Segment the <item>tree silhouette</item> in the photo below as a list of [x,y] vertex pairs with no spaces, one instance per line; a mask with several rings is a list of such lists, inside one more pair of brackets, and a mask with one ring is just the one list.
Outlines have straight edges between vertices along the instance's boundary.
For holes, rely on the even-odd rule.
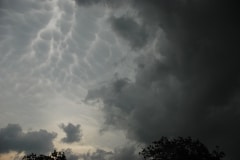
[[221,151],[219,151],[219,147],[217,145],[216,150],[211,151],[210,153],[206,146],[197,140],[193,141],[190,137],[186,138],[179,137],[177,138],[170,139],[166,137],[162,137],[159,141],[155,141],[150,145],[145,148],[143,148],[141,152],[138,153],[146,160],[220,160],[226,155]]
[[21,159],[24,160],[66,160],[66,156],[65,156],[64,152],[57,152],[55,149],[53,153],[50,153],[52,154],[48,156],[44,155],[37,155],[33,153],[28,155],[26,155]]

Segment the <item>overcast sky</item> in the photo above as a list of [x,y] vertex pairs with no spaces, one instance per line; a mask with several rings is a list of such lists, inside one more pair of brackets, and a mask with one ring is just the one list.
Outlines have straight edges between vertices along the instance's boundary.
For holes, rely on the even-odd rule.
[[162,136],[191,136],[199,139],[210,148],[219,145],[226,154],[226,159],[240,159],[239,147],[240,141],[240,87],[239,38],[237,8],[235,2],[219,0],[121,0],[0,0],[0,160],[17,158],[23,153],[50,153],[54,148],[65,151],[70,160],[82,159],[87,160],[114,160],[137,159],[137,150],[146,144],[158,139]]

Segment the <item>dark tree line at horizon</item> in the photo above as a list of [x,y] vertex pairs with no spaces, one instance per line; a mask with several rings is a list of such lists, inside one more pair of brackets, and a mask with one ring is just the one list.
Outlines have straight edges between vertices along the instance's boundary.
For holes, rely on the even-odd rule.
[[146,160],[221,160],[224,156],[225,158],[225,153],[221,151],[219,151],[219,146],[216,146],[216,149],[211,152],[208,149],[205,145],[198,140],[194,140],[193,141],[191,137],[183,138],[184,137],[172,138],[162,137],[160,140],[156,141],[144,148],[138,153]]
[[41,154],[39,155],[33,153],[26,155],[21,159],[24,160],[67,160],[65,155],[64,152],[57,152],[55,149],[54,152],[53,152],[49,155],[48,156],[46,155]]
[[[225,156],[225,152],[219,151],[219,146],[216,146],[216,149],[211,152],[208,149],[205,145],[198,140],[194,140],[190,137],[185,138],[181,137],[175,138],[168,138],[163,136],[160,140],[152,142],[153,143],[143,148],[142,149],[139,153],[140,156],[145,160],[221,160]],[[24,160],[67,160],[66,156],[65,156],[64,152],[58,152],[54,150],[55,151],[48,156],[44,155],[37,155],[33,153],[28,155],[26,155],[21,159]]]

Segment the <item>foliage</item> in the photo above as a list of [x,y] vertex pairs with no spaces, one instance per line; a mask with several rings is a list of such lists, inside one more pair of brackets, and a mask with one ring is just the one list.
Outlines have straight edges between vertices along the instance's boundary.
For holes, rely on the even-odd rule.
[[216,149],[211,152],[206,148],[206,146],[197,140],[193,141],[190,137],[186,138],[179,137],[177,138],[170,139],[166,137],[162,137],[159,141],[155,141],[150,145],[145,148],[143,148],[141,152],[138,153],[146,160],[220,160],[226,155],[221,151],[219,151],[219,147],[217,145]]
[[57,152],[55,149],[53,153],[50,153],[52,154],[48,156],[44,155],[38,155],[31,153],[33,154],[26,155],[21,159],[24,160],[66,160],[66,158],[64,152]]

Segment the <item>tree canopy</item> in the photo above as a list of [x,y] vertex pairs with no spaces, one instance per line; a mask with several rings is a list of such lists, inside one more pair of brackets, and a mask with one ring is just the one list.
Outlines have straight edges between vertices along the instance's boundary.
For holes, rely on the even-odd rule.
[[139,153],[145,160],[220,160],[226,155],[221,151],[219,151],[219,147],[217,145],[216,149],[211,152],[207,149],[207,147],[198,140],[193,140],[190,137],[186,138],[181,137],[175,138],[171,138],[163,137],[158,141],[154,141],[153,143],[146,147],[142,149]]
[[41,154],[41,155],[34,154],[34,153],[27,155],[26,155],[21,159],[24,160],[66,160],[66,156],[65,156],[64,152],[57,152],[55,149],[53,153],[50,153],[52,154],[48,156],[44,155]]

